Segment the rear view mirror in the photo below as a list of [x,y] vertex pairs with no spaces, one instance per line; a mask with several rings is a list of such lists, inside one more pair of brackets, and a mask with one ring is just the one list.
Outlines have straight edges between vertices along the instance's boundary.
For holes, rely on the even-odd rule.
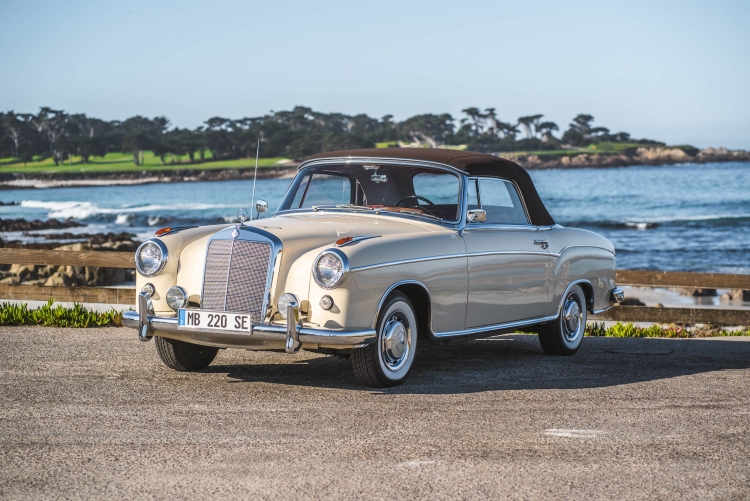
[[262,213],[266,212],[268,209],[268,203],[264,200],[258,200],[255,206],[256,210],[259,214]]
[[486,222],[486,211],[482,209],[470,209],[467,214],[467,223],[482,223]]

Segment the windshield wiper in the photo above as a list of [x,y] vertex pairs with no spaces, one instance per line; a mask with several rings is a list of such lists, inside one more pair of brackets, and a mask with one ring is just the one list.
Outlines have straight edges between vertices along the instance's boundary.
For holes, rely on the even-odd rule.
[[414,212],[406,211],[394,211],[386,209],[374,209],[378,212],[384,212],[392,214],[407,215],[418,217],[425,217],[440,221],[443,221],[443,218],[440,218],[431,214],[425,213]]
[[356,205],[354,204],[340,204],[342,205],[338,205],[334,206],[337,208],[344,209],[353,209],[362,210],[373,211],[376,209],[368,207]]

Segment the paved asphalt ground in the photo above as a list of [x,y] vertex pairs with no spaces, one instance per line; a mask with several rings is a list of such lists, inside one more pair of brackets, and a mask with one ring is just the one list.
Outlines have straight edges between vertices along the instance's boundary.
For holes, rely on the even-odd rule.
[[165,369],[157,357],[153,343],[140,343],[129,329],[69,329],[0,327],[0,499],[314,499],[467,499],[472,498],[565,499],[750,499],[750,338],[677,340],[587,338],[576,357],[556,358],[543,355],[534,336],[515,335],[421,350],[409,380],[401,387],[382,391],[358,387],[347,361],[306,353],[292,355],[224,350],[207,371],[182,374]]

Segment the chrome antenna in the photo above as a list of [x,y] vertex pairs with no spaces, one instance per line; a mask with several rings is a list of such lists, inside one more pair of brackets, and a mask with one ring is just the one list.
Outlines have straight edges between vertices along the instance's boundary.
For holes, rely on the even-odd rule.
[[[256,158],[254,176],[252,195],[251,204],[251,211],[250,215],[252,221],[252,211],[255,206],[254,198],[255,196],[255,189],[257,176],[258,162],[259,152],[260,140],[260,136],[258,139],[256,153]],[[259,217],[259,212],[256,216]]]

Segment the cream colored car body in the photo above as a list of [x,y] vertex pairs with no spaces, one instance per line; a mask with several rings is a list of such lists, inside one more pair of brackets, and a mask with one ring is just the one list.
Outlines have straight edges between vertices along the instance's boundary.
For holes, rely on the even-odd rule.
[[[257,229],[274,234],[281,242],[281,251],[275,262],[265,323],[285,325],[274,306],[282,293],[291,293],[299,298],[303,327],[334,331],[362,331],[374,328],[381,302],[392,289],[400,288],[410,296],[418,310],[420,336],[433,339],[479,336],[551,320],[558,316],[565,291],[573,284],[581,284],[587,297],[589,312],[603,311],[613,304],[612,292],[615,287],[615,255],[613,246],[608,240],[592,232],[564,227],[502,226],[471,223],[462,228],[444,226],[428,220],[365,212],[321,211],[281,213],[269,218],[246,222],[241,231],[253,232]],[[164,294],[175,284],[187,290],[191,303],[200,304],[207,247],[212,236],[235,225],[215,225],[187,229],[159,237],[168,249],[168,262],[160,273],[149,279],[138,274],[136,284],[139,290],[148,283],[154,285],[152,300],[154,317],[173,318],[176,313],[167,306]],[[372,237],[339,248],[349,259],[349,272],[341,285],[331,291],[320,287],[312,277],[313,260],[323,251],[333,247],[337,239],[348,237]],[[275,341],[254,342],[251,335],[241,342],[199,336],[185,337],[174,332],[160,332],[156,326],[155,334],[207,345],[256,349],[283,349],[283,343]],[[346,349],[341,343],[330,345],[322,342],[301,344],[303,349],[333,348]],[[335,307],[327,311],[318,306],[323,295],[333,297]]]

